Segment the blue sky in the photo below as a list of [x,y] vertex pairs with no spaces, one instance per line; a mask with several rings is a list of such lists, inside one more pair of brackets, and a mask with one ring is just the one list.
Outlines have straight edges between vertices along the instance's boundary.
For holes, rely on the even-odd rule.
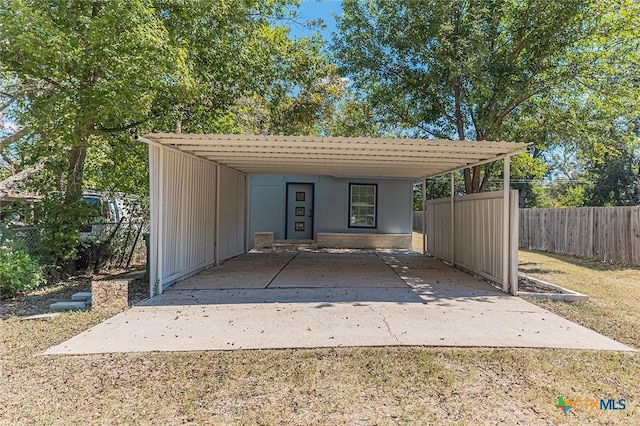
[[[323,19],[326,28],[321,33],[327,41],[331,41],[331,34],[336,28],[336,24],[334,15],[341,15],[342,0],[302,0],[298,9],[298,13],[300,16],[300,21],[305,22],[311,20]],[[291,36],[296,37],[310,35],[313,31],[307,29],[301,26],[296,25],[292,25],[291,30]]]

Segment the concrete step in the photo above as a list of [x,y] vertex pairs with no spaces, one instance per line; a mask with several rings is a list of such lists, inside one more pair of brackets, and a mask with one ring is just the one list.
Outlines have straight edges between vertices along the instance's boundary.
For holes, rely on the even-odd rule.
[[84,301],[73,301],[71,302],[57,302],[50,305],[50,310],[56,312],[60,312],[76,310],[83,310],[88,308]]
[[90,299],[91,297],[91,292],[78,292],[74,294],[73,294],[71,298],[72,301],[85,301]]
[[314,240],[304,239],[291,239],[289,240],[276,240],[271,246],[271,248],[278,249],[286,249],[299,250],[301,249],[314,250],[318,248],[317,244]]
[[318,245],[316,244],[288,244],[290,243],[284,244],[274,243],[271,247],[272,249],[293,250],[314,250],[318,249]]

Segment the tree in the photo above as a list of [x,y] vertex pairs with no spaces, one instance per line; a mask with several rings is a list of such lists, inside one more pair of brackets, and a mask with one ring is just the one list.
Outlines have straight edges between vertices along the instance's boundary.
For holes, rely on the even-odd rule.
[[[125,176],[124,167],[132,166],[127,179],[144,179],[143,149],[132,137],[149,130],[202,132],[239,130],[232,110],[238,99],[257,96],[273,101],[275,95],[302,86],[301,94],[314,94],[313,80],[321,77],[326,61],[317,59],[321,47],[307,39],[290,40],[285,29],[271,23],[287,16],[286,6],[296,1],[280,0],[265,2],[246,0],[183,2],[155,0],[69,1],[7,0],[0,3],[0,80],[7,83],[0,94],[2,111],[8,103],[16,131],[0,135],[3,147],[20,142],[18,157],[27,154],[31,163],[47,157],[48,193],[59,199],[59,215],[49,222],[58,224],[58,230],[70,236],[76,235],[81,218],[75,216],[85,182],[111,188],[142,188],[146,185],[114,185],[115,176]],[[68,261],[78,239],[69,237],[58,249]],[[300,109],[313,109],[315,104],[299,97]]]
[[363,99],[361,99],[355,91],[348,89],[343,96],[338,102],[333,115],[329,119],[326,124],[326,130],[329,136],[335,136],[358,137],[364,136],[373,137],[383,137],[391,134],[391,129],[386,129],[381,122],[377,119],[376,114],[370,103]]
[[8,41],[0,46],[0,55],[3,65],[21,82],[34,82],[41,90],[21,99],[21,123],[46,140],[48,144],[60,146],[68,153],[68,168],[66,172],[65,196],[68,204],[80,199],[87,147],[100,135],[125,130],[147,120],[153,115],[157,93],[180,84],[182,59],[180,49],[172,46],[167,34],[150,1],[70,2],[64,1],[42,2],[7,1],[0,12],[3,17],[0,38]]
[[72,260],[77,238],[77,231],[83,218],[73,213],[81,210],[81,198],[87,149],[103,135],[135,127],[155,114],[158,94],[181,85],[184,78],[182,49],[171,44],[167,32],[150,1],[27,1],[15,0],[0,3],[0,66],[12,79],[30,89],[14,99],[16,103],[14,110],[19,124],[35,142],[33,146],[37,156],[50,158],[49,166],[60,178],[62,196],[54,195],[61,203],[56,215],[51,222],[57,224],[59,233],[68,236],[58,242],[54,263],[66,262],[66,271],[73,270]]
[[[339,33],[334,42],[338,63],[383,119],[417,135],[449,139],[500,140],[512,130],[510,121],[523,112],[523,108],[534,98],[547,99],[561,87],[568,96],[579,98],[585,88],[592,90],[615,84],[630,90],[631,96],[638,93],[637,68],[630,66],[637,58],[639,4],[625,0],[603,1],[571,0],[560,2],[548,2],[536,0],[428,1],[399,3],[386,0],[369,1],[345,0],[343,4],[344,13],[338,24]],[[468,194],[485,190],[493,173],[492,166],[464,169],[465,189]],[[599,93],[602,103],[618,95],[630,97],[619,90]]]
[[338,76],[336,68],[322,51],[323,45],[322,39],[316,36],[294,40],[290,39],[288,28],[278,28],[273,31],[273,44],[279,48],[272,54],[277,56],[276,62],[281,67],[281,71],[270,83],[248,95],[240,97],[229,109],[230,116],[241,133],[262,134],[309,135],[326,133],[326,123],[335,115],[336,103],[343,95],[346,89],[344,81]]
[[629,142],[619,138],[617,143],[601,156],[589,158],[587,168],[586,177],[590,182],[585,191],[585,205],[594,206],[627,206],[640,205],[640,144],[637,138]]

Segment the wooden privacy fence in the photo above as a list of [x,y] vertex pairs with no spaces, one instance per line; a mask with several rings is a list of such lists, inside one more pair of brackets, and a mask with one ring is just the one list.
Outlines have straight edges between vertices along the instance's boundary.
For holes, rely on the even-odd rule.
[[633,207],[590,207],[551,209],[520,209],[519,248],[538,250],[570,255],[596,260],[640,266],[640,206]]

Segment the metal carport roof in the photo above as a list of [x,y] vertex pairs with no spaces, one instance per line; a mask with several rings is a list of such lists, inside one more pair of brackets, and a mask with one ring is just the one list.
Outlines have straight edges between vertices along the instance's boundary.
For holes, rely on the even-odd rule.
[[196,134],[152,133],[140,138],[144,142],[157,144],[175,149],[206,159],[247,174],[303,174],[369,177],[373,176],[411,178],[430,177],[450,171],[498,160],[504,157],[526,152],[528,144],[511,142],[477,141],[459,141],[431,139],[343,137],[252,135]]

